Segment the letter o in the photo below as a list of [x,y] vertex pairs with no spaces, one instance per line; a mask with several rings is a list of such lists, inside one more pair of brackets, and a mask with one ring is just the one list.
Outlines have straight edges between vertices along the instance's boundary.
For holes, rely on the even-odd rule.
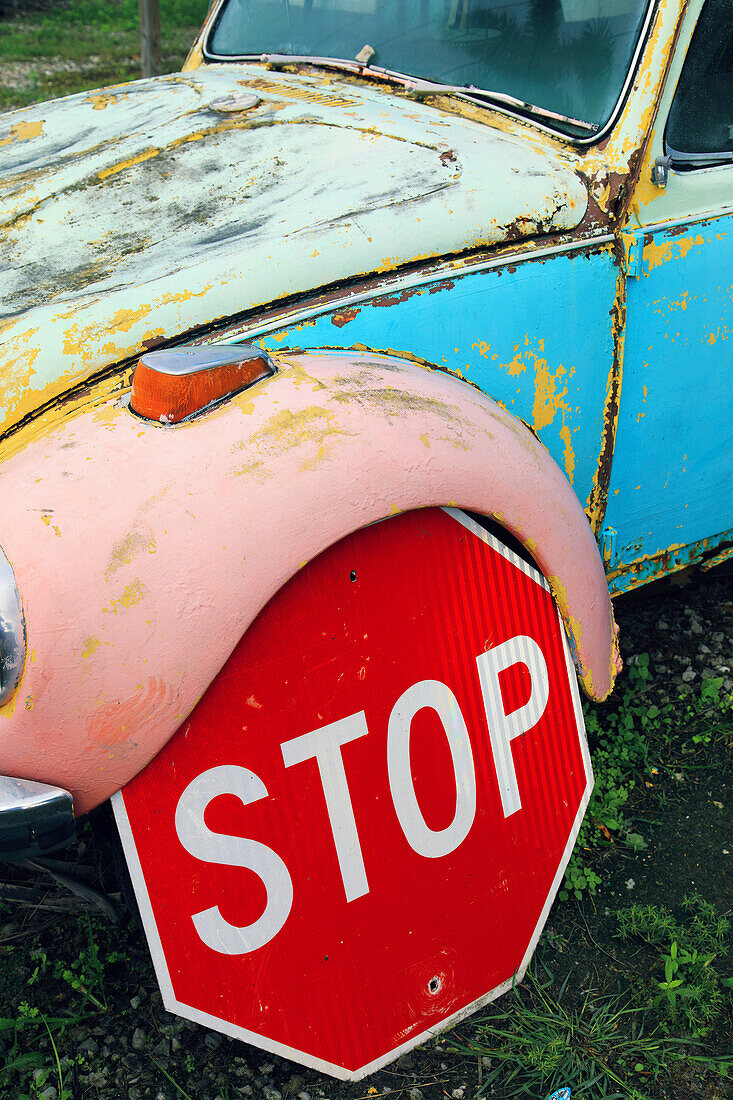
[[[389,718],[387,748],[389,785],[396,814],[406,839],[416,853],[427,858],[439,858],[453,852],[468,835],[474,821],[476,808],[476,786],[473,756],[466,724],[454,694],[445,684],[436,680],[423,680],[408,688],[396,702]],[[410,739],[412,719],[422,708],[430,708],[436,712],[444,728],[451,754],[456,784],[456,810],[451,824],[442,830],[431,830],[424,820],[414,789],[410,759]]]

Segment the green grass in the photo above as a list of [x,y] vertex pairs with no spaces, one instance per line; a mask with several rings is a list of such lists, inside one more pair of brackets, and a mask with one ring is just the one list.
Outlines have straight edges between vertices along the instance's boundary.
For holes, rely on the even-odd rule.
[[[36,12],[2,22],[0,40],[0,111],[105,85],[136,79],[140,76],[138,2],[133,0],[74,0],[67,5],[55,5],[46,12]],[[162,71],[176,71],[180,68],[208,10],[207,0],[160,0]]]
[[454,1052],[479,1058],[486,1071],[476,1095],[499,1093],[503,1100],[524,1097],[541,1100],[549,1093],[564,1086],[583,1100],[657,1100],[663,1082],[671,1077],[676,1067],[694,1061],[724,1079],[733,1067],[733,1057],[705,1057],[695,1040],[669,1034],[648,1020],[644,1009],[632,1006],[623,994],[604,995],[588,989],[576,1005],[564,1004],[567,979],[556,996],[550,991],[551,979],[541,983],[536,972],[530,972],[521,991],[516,989],[510,999],[502,1002],[505,1011],[495,1011],[477,1028],[472,1041],[454,1044]]
[[717,753],[733,745],[733,699],[722,690],[723,678],[713,678],[703,681],[699,691],[680,694],[675,703],[667,702],[660,706],[648,698],[647,693],[653,686],[653,675],[648,654],[641,654],[630,667],[617,701],[601,705],[584,703],[584,715],[595,776],[595,786],[575,849],[567,868],[560,899],[581,899],[584,894],[595,895],[601,883],[600,859],[610,846],[637,851],[648,846],[628,808],[630,798],[639,787],[655,788],[659,778],[673,774],[680,768],[688,767],[708,752]]
[[719,915],[715,907],[696,893],[683,899],[683,916],[678,920],[666,906],[636,905],[619,910],[617,914],[619,937],[625,940],[639,940],[650,948],[651,977],[648,983],[642,983],[636,991],[643,1003],[652,1005],[661,1015],[663,1030],[678,1029],[696,1038],[706,1037],[723,1014],[733,1009],[733,979],[725,971],[730,941],[730,922],[727,917]]
[[[76,1045],[73,1038],[78,1029],[106,1017],[110,1013],[108,987],[126,988],[139,964],[134,947],[134,930],[111,925],[108,921],[85,914],[77,918],[75,934],[69,929],[49,947],[33,938],[28,946],[4,946],[0,963],[8,986],[5,991],[15,1007],[12,1015],[0,1016],[0,1097],[12,1096],[22,1100],[39,1095],[43,1088],[53,1084],[60,1100],[72,1100],[69,1082],[74,1065],[86,1069],[85,1056],[73,1053]],[[0,914],[0,920],[13,914],[7,906],[8,911]]]

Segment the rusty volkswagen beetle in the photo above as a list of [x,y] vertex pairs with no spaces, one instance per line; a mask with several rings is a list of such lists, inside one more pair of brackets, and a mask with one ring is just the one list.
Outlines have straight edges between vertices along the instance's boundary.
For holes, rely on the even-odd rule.
[[191,712],[257,614],[305,563],[350,533],[396,512],[451,504],[491,518],[529,551],[556,597],[583,687],[596,700],[610,693],[619,663],[610,597],[695,561],[709,566],[732,552],[733,5],[730,0],[465,0],[400,4],[394,0],[217,0],[182,72],[17,110],[1,118],[0,488],[4,505],[0,607],[0,853],[16,857],[59,845],[73,833],[73,817],[109,798],[142,770]]

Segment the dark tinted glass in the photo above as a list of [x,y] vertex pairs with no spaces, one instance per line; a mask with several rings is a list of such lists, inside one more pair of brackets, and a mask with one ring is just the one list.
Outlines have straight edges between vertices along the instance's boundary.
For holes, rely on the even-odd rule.
[[667,126],[666,141],[669,153],[711,154],[733,151],[733,0],[707,0],[692,39],[676,91]]

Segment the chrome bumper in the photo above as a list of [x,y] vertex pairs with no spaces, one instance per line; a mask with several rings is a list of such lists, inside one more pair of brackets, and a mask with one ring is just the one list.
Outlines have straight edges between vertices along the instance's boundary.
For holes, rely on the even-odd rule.
[[0,776],[0,860],[17,860],[41,855],[71,842],[75,836],[75,824],[72,795],[64,789],[34,781]]

